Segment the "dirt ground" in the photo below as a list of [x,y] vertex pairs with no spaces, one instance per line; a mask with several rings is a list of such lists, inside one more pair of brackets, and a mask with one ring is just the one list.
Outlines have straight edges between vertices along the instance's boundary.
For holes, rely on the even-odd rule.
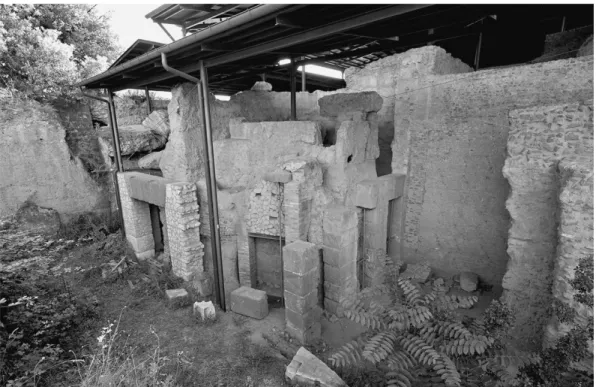
[[[115,321],[118,326],[120,348],[140,359],[153,353],[157,347],[166,361],[162,372],[173,375],[178,386],[222,386],[279,387],[288,385],[284,379],[285,369],[299,345],[284,334],[285,318],[283,308],[272,308],[268,317],[263,320],[256,320],[230,312],[217,311],[217,319],[213,322],[202,322],[193,316],[191,307],[172,309],[168,307],[164,295],[166,289],[180,286],[180,282],[166,273],[161,273],[134,263],[131,252],[123,249],[119,234],[112,234],[97,241],[91,237],[72,240],[33,236],[13,230],[0,231],[0,271],[45,272],[63,283],[74,293],[90,294],[98,306],[99,316],[84,333],[83,345],[78,356],[82,356],[94,346],[102,328]],[[326,359],[331,352],[363,332],[363,327],[348,320],[325,316],[322,320],[322,342],[309,349],[322,359]],[[472,316],[478,316],[498,294],[498,289],[479,294],[480,301],[477,307],[466,312]],[[203,300],[194,293],[194,301]]]

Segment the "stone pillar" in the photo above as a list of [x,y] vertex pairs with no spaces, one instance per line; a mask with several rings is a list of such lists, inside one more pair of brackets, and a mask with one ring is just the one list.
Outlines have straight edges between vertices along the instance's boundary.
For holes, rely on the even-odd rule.
[[318,304],[318,286],[320,278],[319,248],[314,244],[298,240],[287,245],[283,248],[284,270],[284,293],[286,321],[286,328],[289,334],[296,338],[302,345],[311,344],[320,338],[321,330],[320,318],[321,310]]
[[152,232],[151,217],[148,203],[131,198],[131,189],[129,181],[123,173],[118,173],[117,175],[119,186],[126,238],[134,251],[138,259],[143,260],[153,258],[155,254],[155,244]]
[[286,243],[290,243],[297,240],[307,240],[310,215],[311,198],[305,192],[304,185],[298,182],[291,182],[284,185],[284,198],[283,209],[285,216],[285,233]]
[[[361,181],[355,188],[351,201],[354,205],[363,209],[363,223],[362,228],[364,257],[359,257],[364,260],[362,287],[368,287],[382,284],[383,278],[382,263],[377,261],[387,255],[389,222],[389,206],[391,201],[402,196],[405,175],[390,174],[374,179]],[[401,215],[393,213],[394,217]]]
[[171,258],[173,274],[187,281],[192,280],[194,276],[203,272],[203,244],[200,242],[199,223],[199,206],[197,200],[197,190],[195,185],[191,183],[172,183],[166,185],[166,203],[165,205],[169,247]]
[[339,304],[342,297],[349,295],[357,290],[358,286],[357,273],[358,239],[359,232],[358,225],[358,209],[337,205],[332,205],[325,210],[323,224],[324,297],[324,309],[341,317],[342,313]]

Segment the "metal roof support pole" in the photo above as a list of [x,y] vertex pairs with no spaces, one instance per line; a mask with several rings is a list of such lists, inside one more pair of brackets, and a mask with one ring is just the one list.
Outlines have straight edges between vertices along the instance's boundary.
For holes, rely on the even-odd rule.
[[146,85],[145,90],[145,92],[147,104],[147,107],[148,115],[151,114],[152,110],[152,106],[151,99],[148,87]]
[[483,35],[480,31],[476,50],[474,64],[475,71],[479,69],[480,61],[481,48]]
[[111,120],[112,132],[114,144],[114,152],[116,159],[116,161],[118,172],[124,172],[124,167],[123,169],[121,154],[121,150],[117,120],[117,116],[112,91],[108,88],[108,95],[111,114]]
[[224,282],[222,258],[219,223],[217,191],[213,145],[211,134],[212,134],[209,93],[208,76],[207,71],[202,60],[200,62],[201,88],[202,92],[199,96],[203,104],[203,127],[205,146],[207,151],[208,167],[207,178],[209,181],[208,188],[211,192],[212,201],[211,205],[212,215],[214,226],[211,231],[218,259],[217,265],[213,268],[217,270],[218,284],[220,295],[220,305],[222,310],[226,311],[226,304]]
[[[222,310],[226,311],[224,285],[221,247],[218,216],[217,197],[214,169],[212,174],[213,149],[211,139],[211,124],[210,115],[206,109],[204,100],[208,98],[203,98],[202,84],[201,80],[174,68],[168,66],[166,53],[162,53],[161,56],[163,67],[166,71],[196,84],[199,98],[199,108],[204,109],[202,114],[203,128],[203,139],[205,159],[205,168],[208,204],[209,208],[209,217],[214,275],[216,301],[220,306]],[[209,117],[209,128],[207,128],[207,122],[206,117]],[[200,76],[203,77],[203,71]]]
[[302,68],[302,90],[300,91],[305,92],[306,92],[306,65],[303,65]]
[[290,67],[289,69],[290,73],[291,93],[290,97],[291,109],[291,118],[292,122],[297,120],[296,115],[296,70],[295,61],[293,57],[290,60]]
[[[114,150],[120,149],[118,136],[113,123],[115,115],[113,111],[113,107],[109,100],[107,99],[90,94],[84,93],[82,86],[80,89],[83,95],[88,98],[97,100],[106,103],[108,107],[112,137],[113,145]],[[116,198],[117,210],[121,226],[122,237],[125,238],[125,232],[119,187],[116,172],[121,172],[121,161],[118,157],[115,157],[116,165],[116,170],[113,174],[113,180]]]
[[175,42],[176,41],[170,33],[163,25],[163,24],[158,22],[159,27],[163,30],[172,41],[173,42]]

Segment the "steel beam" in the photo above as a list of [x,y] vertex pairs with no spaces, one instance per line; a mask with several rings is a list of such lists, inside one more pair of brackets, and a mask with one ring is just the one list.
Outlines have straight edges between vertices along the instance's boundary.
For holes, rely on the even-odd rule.
[[430,5],[414,4],[392,6],[367,13],[359,16],[344,20],[321,27],[312,29],[270,42],[262,44],[212,59],[205,63],[205,67],[211,67],[252,57],[261,54],[282,49],[294,45],[311,41],[323,37],[343,32],[403,14],[409,12],[427,7]]
[[197,25],[206,20],[216,17],[225,13],[239,6],[239,4],[229,4],[231,5],[226,5],[216,10],[211,10],[208,14],[200,16],[196,18],[192,19],[192,21],[184,23],[184,27],[188,29],[192,28]]

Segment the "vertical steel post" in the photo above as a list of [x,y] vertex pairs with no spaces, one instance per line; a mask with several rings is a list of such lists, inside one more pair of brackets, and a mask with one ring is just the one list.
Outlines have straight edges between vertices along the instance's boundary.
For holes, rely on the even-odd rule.
[[261,78],[262,82],[266,82],[266,73],[262,73],[261,76]]
[[295,61],[293,57],[290,60],[290,66],[289,70],[290,72],[291,94],[290,102],[291,104],[291,119],[292,121],[296,121],[296,70]]
[[301,77],[302,83],[302,87],[301,91],[304,92],[306,92],[306,66],[304,63],[302,66],[302,72]]
[[201,97],[203,104],[203,113],[205,145],[207,152],[207,156],[209,163],[207,177],[209,181],[208,189],[210,190],[212,198],[211,209],[214,227],[212,230],[212,234],[215,240],[211,241],[214,243],[217,260],[217,266],[213,270],[217,270],[218,282],[218,286],[220,294],[220,305],[222,310],[226,311],[226,306],[224,280],[222,262],[221,242],[220,237],[218,208],[217,191],[217,186],[215,174],[214,157],[212,138],[212,127],[210,111],[209,91],[208,80],[208,74],[203,61],[200,61],[200,77],[202,93]]
[[149,90],[147,86],[145,88],[145,92],[147,104],[147,109],[148,115],[151,114],[152,110],[152,105]]
[[117,120],[117,116],[113,96],[113,94],[109,88],[108,91],[108,95],[111,114],[111,119],[112,133],[114,145],[114,154],[116,159],[116,163],[118,172],[122,172],[124,171],[122,163],[120,142],[119,137],[118,127]]
[[[211,243],[213,263],[216,301],[224,311],[226,311],[223,273],[221,257],[221,245],[219,235],[219,228],[217,198],[217,194],[215,189],[215,197],[213,188],[217,186],[214,179],[215,173],[211,174],[212,168],[213,155],[210,124],[211,126],[210,116],[205,108],[205,101],[201,80],[179,70],[170,67],[167,62],[167,54],[161,53],[162,66],[166,71],[196,84],[199,98],[199,110],[203,109],[201,116],[203,125],[202,129],[205,160],[205,168],[207,191],[207,196],[209,208],[209,217],[211,237]],[[209,129],[207,126],[207,115],[209,118]]]
[[480,32],[476,49],[475,57],[474,62],[474,66],[475,70],[478,70],[479,69],[480,61],[480,57],[481,49],[483,34],[484,33]]
[[566,16],[563,16],[562,21],[561,28],[561,32],[564,32],[566,27]]

